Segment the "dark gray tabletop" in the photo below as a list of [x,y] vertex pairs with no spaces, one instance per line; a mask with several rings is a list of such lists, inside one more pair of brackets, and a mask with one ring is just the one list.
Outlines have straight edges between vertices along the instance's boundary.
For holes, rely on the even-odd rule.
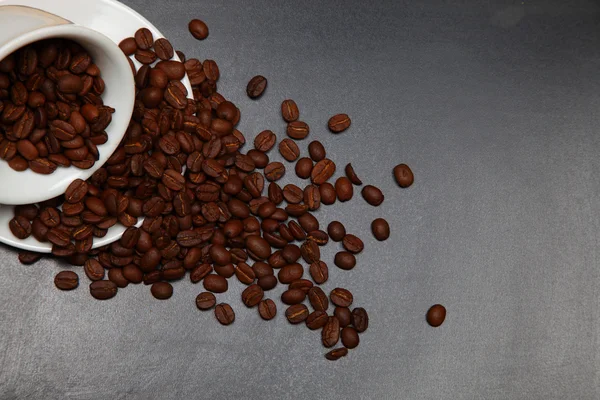
[[[233,280],[231,290],[218,299],[232,303],[238,316],[233,326],[219,326],[212,313],[198,312],[193,300],[202,287],[185,280],[176,283],[172,300],[154,301],[147,286],[129,286],[107,303],[92,300],[83,273],[80,289],[66,294],[53,288],[53,275],[63,267],[51,259],[32,266],[19,266],[15,252],[5,248],[0,251],[0,398],[5,399],[481,399],[595,399],[600,398],[598,230],[600,178],[600,94],[600,10],[596,1],[466,1],[451,5],[444,1],[190,1],[126,0],[127,4],[146,16],[187,55],[217,60],[221,71],[219,91],[242,109],[241,130],[250,138],[268,127],[284,138],[284,125],[278,113],[281,100],[292,97],[300,105],[301,118],[312,125],[311,139],[319,139],[340,167],[351,161],[363,181],[381,186],[387,198],[380,208],[369,207],[358,194],[352,201],[320,210],[317,216],[326,223],[337,218],[364,239],[366,248],[352,272],[332,268],[327,290],[340,286],[353,290],[356,304],[370,311],[371,323],[358,348],[337,363],[326,362],[318,333],[286,323],[281,307],[276,321],[265,322],[239,301],[241,285]],[[413,187],[403,191],[393,183],[391,168],[402,161],[411,166],[417,179]],[[245,84],[257,73],[270,79],[264,98],[253,102],[245,96]],[[332,136],[325,127],[328,116],[344,111],[353,117],[350,131]],[[370,220],[383,216],[391,221],[392,237],[381,245],[371,237]],[[428,306],[440,302],[449,310],[445,324],[436,330],[423,321]],[[208,40],[198,43],[187,33],[187,22],[195,16],[206,21],[211,31]],[[323,250],[323,259],[331,265],[337,244]],[[270,295],[279,301],[280,287]]]

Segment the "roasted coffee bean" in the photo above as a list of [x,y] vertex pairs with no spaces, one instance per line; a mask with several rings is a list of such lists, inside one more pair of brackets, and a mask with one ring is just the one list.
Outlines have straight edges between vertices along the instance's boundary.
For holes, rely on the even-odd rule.
[[290,323],[295,324],[301,323],[307,319],[309,313],[307,307],[303,304],[296,304],[291,306],[287,309],[285,313],[286,317]]
[[193,37],[197,39],[198,40],[203,40],[207,38],[209,33],[208,26],[202,21],[198,19],[194,19],[189,22],[188,28]]
[[136,284],[141,283],[143,279],[143,274],[141,270],[135,265],[134,264],[130,264],[123,267],[122,273],[124,278],[128,280],[130,282]]
[[39,211],[38,207],[34,204],[28,204],[26,205],[19,205],[15,206],[15,208],[14,212],[15,216],[22,216],[26,218],[30,221],[31,221],[37,217],[39,213]]
[[246,247],[248,251],[250,256],[258,260],[263,260],[268,258],[271,253],[271,248],[269,244],[266,240],[261,237],[257,235],[251,235],[246,238]]
[[360,307],[356,308],[352,311],[352,320],[351,322],[357,332],[361,333],[367,330],[368,326],[368,315],[365,309]]
[[346,356],[348,353],[348,349],[344,347],[340,347],[333,350],[325,354],[326,359],[331,361],[335,361],[341,358]]
[[324,147],[321,142],[317,141],[313,141],[309,144],[308,149],[310,157],[313,161],[318,162],[322,160],[326,157],[326,152]]
[[219,275],[225,278],[229,278],[233,276],[235,273],[235,267],[230,262],[229,264],[223,265],[214,265],[214,271]]
[[263,152],[267,152],[272,149],[276,142],[276,136],[272,131],[268,130],[264,130],[257,135],[254,141],[254,146],[256,150]]
[[303,193],[302,189],[297,186],[293,184],[286,184],[283,189],[283,196],[286,201],[291,204],[296,204],[300,203],[303,199]]
[[28,219],[22,216],[17,216],[11,219],[9,223],[9,227],[13,235],[19,239],[25,239],[31,235],[32,229],[31,224]]
[[290,221],[288,225],[290,231],[296,240],[303,240],[306,238],[306,234],[304,231],[296,221]]
[[263,289],[257,284],[252,284],[245,289],[242,293],[242,302],[248,307],[254,307],[263,299],[264,293]]
[[77,203],[83,200],[88,191],[88,186],[86,182],[80,179],[75,179],[67,188],[65,194],[65,200],[69,203]]
[[248,151],[247,156],[249,156],[253,161],[256,168],[264,168],[269,162],[269,158],[266,154],[255,149],[253,149]]
[[354,254],[360,253],[364,248],[364,244],[361,239],[352,234],[348,234],[344,236],[342,243],[345,249],[350,252]]
[[23,251],[19,252],[18,257],[20,263],[25,265],[29,265],[34,263],[41,259],[42,255],[42,254],[29,251]]
[[291,162],[296,160],[300,156],[300,151],[296,143],[292,139],[285,138],[280,142],[279,147],[279,152],[287,161]]
[[354,170],[351,164],[350,163],[346,165],[345,169],[345,173],[348,179],[350,180],[352,184],[357,185],[362,185],[362,181],[359,179]]
[[266,276],[275,274],[274,273],[273,268],[268,264],[264,262],[255,262],[252,267],[252,269],[256,278],[260,278]]
[[301,140],[307,137],[310,131],[308,124],[302,121],[293,121],[288,124],[286,131],[289,137],[297,140]]
[[258,309],[260,317],[264,320],[269,320],[273,319],[276,315],[277,311],[276,304],[270,299],[265,299],[260,302],[258,306]]
[[318,245],[314,241],[310,240],[306,240],[301,247],[301,251],[302,257],[306,262],[310,264],[320,260],[320,250]]
[[311,159],[306,157],[302,158],[301,158],[296,162],[295,169],[296,175],[302,179],[306,179],[310,177],[312,172],[313,167],[313,163]]
[[324,246],[328,243],[329,239],[329,237],[327,233],[321,230],[312,230],[314,231],[310,231],[307,235],[307,239],[312,241],[316,243],[319,246]]
[[337,221],[333,221],[328,225],[327,230],[330,238],[334,241],[338,242],[343,240],[343,239],[346,235],[346,231],[344,226],[341,222]]
[[237,264],[235,271],[235,274],[239,281],[247,285],[252,284],[256,278],[255,272],[249,265],[244,262]]
[[248,82],[246,90],[247,95],[252,99],[256,99],[262,96],[267,86],[267,79],[260,75],[255,76]]
[[278,278],[281,283],[285,284],[289,284],[298,279],[302,278],[304,271],[302,265],[298,263],[292,263],[294,264],[289,264],[280,269],[278,273]]
[[414,181],[414,176],[412,171],[407,164],[400,164],[395,166],[393,170],[393,174],[396,181],[399,186],[403,188],[406,188],[412,185]]
[[219,303],[215,308],[215,315],[218,321],[223,325],[229,325],[235,321],[235,314],[233,310],[229,304],[225,303]]
[[334,311],[334,315],[338,318],[340,325],[341,329],[351,324],[352,318],[351,312],[350,312],[349,308],[345,307],[335,307]]
[[47,175],[52,173],[56,170],[57,166],[52,162],[46,159],[42,158],[38,158],[29,162],[29,167],[32,171],[40,174]]
[[228,283],[226,279],[219,275],[215,274],[210,274],[205,276],[203,282],[204,288],[209,291],[216,293],[222,293],[228,290]]
[[129,282],[123,274],[123,272],[122,268],[111,268],[108,272],[108,279],[113,282],[120,288],[124,288],[124,287],[128,286]]
[[[198,283],[212,272],[213,268],[208,264],[201,264],[196,266],[191,270],[190,275],[190,279],[192,283]],[[215,286],[215,282],[211,282],[210,284],[212,288]],[[222,281],[216,283],[218,284],[222,284]],[[215,278],[210,278],[213,280]]]
[[264,290],[270,290],[277,286],[277,278],[273,275],[267,275],[269,276],[264,276],[260,278],[257,280],[257,284]]
[[298,279],[289,284],[288,289],[297,289],[302,290],[307,295],[309,291],[314,285],[310,280],[306,279]]
[[57,89],[61,92],[68,94],[75,94],[79,92],[83,89],[83,82],[79,76],[70,74],[67,74],[60,77],[57,82]]
[[309,290],[308,294],[309,300],[314,310],[319,311],[326,311],[329,305],[329,302],[326,295],[320,287],[314,287]]
[[322,284],[328,280],[328,269],[327,264],[322,261],[313,262],[310,266],[309,271],[312,278],[317,284]]
[[171,44],[167,39],[163,38],[158,38],[154,43],[154,49],[158,57],[162,60],[169,60],[174,57],[174,52],[173,48]]
[[351,349],[357,347],[360,341],[359,340],[359,336],[357,332],[354,328],[350,327],[346,327],[342,329],[341,333],[341,337],[342,343],[346,348]]
[[138,48],[144,50],[149,49],[153,46],[154,40],[153,36],[149,29],[145,28],[141,28],[136,31],[134,36],[135,42]]
[[281,107],[281,112],[283,119],[287,122],[291,122],[296,121],[299,117],[299,110],[297,105],[294,100],[288,99],[282,102]]
[[314,311],[309,314],[306,320],[306,324],[309,329],[314,330],[322,328],[329,321],[329,317],[325,311]]
[[167,282],[157,282],[152,284],[151,289],[151,294],[157,299],[163,300],[168,299],[172,296],[173,292],[173,288],[171,284]]
[[363,197],[367,203],[373,206],[379,206],[384,200],[384,196],[381,190],[373,185],[367,185],[362,189],[361,193]]
[[79,281],[78,275],[72,271],[61,271],[55,276],[54,281],[56,287],[62,290],[72,290],[78,287]]
[[281,253],[285,261],[289,263],[293,263],[297,261],[301,256],[301,252],[299,247],[293,244],[287,244],[283,249]]
[[374,237],[379,241],[383,241],[388,239],[390,235],[390,228],[388,223],[385,219],[381,218],[376,218],[378,219],[373,220],[371,224],[371,229]]
[[115,283],[111,281],[107,280],[98,280],[100,281],[95,281],[90,284],[90,294],[95,298],[99,300],[106,300],[111,298],[115,296],[118,289]]
[[332,133],[338,133],[342,132],[350,127],[351,121],[347,114],[338,114],[331,117],[328,122],[328,127]]
[[346,289],[340,288],[336,288],[331,291],[330,296],[331,301],[337,306],[344,307],[348,307],[352,304],[353,296],[351,292]]
[[282,163],[278,162],[272,162],[267,165],[264,170],[264,174],[267,180],[271,181],[276,181],[280,179],[284,176],[285,172],[285,167]]
[[301,227],[307,232],[309,232],[314,231],[319,229],[319,221],[312,214],[307,212],[298,218],[298,221]]
[[24,171],[29,167],[28,163],[26,159],[20,156],[15,156],[9,161],[8,162],[9,167],[16,171]]
[[281,299],[284,304],[291,305],[298,304],[304,301],[306,294],[305,292],[299,289],[289,289],[281,294]]
[[340,335],[340,327],[338,319],[334,316],[329,316],[327,323],[323,326],[322,333],[322,342],[324,346],[329,348],[334,346],[338,343]]
[[268,187],[268,197],[270,201],[276,205],[278,205],[284,200],[283,191],[280,186],[276,183],[275,182],[271,182]]
[[311,172],[311,182],[317,185],[320,185],[324,183],[335,173],[336,167],[334,162],[328,159],[323,159],[316,164],[313,168]]
[[446,310],[444,306],[439,304],[435,304],[429,309],[426,315],[426,319],[429,325],[433,327],[439,327],[444,322],[446,315]]
[[34,144],[30,141],[26,139],[17,141],[17,150],[20,155],[24,158],[29,161],[33,160],[39,157],[39,152]]
[[335,188],[337,199],[343,202],[347,201],[351,199],[353,195],[353,186],[350,180],[346,177],[339,177],[335,183]]
[[214,294],[209,292],[202,292],[196,296],[196,305],[198,309],[203,310],[208,310],[214,307],[216,303],[216,298]]
[[341,251],[335,254],[334,260],[334,264],[340,268],[340,269],[349,270],[354,268],[356,264],[356,260],[355,256],[351,253],[347,251]]

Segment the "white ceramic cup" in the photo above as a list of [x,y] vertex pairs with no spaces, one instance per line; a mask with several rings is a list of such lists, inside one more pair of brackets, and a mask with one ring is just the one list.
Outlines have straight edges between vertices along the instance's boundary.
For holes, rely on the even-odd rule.
[[0,6],[0,60],[22,47],[31,43],[50,38],[63,38],[73,40],[84,46],[100,69],[106,88],[102,98],[105,104],[112,107],[116,110],[112,117],[112,123],[107,127],[108,140],[105,144],[98,146],[100,156],[92,168],[84,170],[72,166],[68,168],[58,167],[54,173],[47,175],[37,174],[30,170],[19,172],[12,170],[6,161],[0,159],[0,204],[13,205],[39,202],[62,195],[70,183],[77,178],[85,180],[104,164],[118,146],[126,131],[132,114],[135,97],[135,87],[131,68],[126,57],[115,43],[103,35],[93,30],[72,23],[58,16],[33,8],[22,6]]

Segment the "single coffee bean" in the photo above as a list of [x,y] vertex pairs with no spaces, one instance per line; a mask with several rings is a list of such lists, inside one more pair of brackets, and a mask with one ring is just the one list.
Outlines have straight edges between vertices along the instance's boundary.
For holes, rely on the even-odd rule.
[[13,235],[19,239],[25,239],[31,235],[32,229],[31,224],[28,219],[22,216],[17,216],[11,219],[9,223],[9,227]]
[[207,38],[209,33],[208,26],[202,21],[198,19],[194,19],[189,22],[189,23],[188,27],[190,32],[195,39],[199,40],[203,40]]
[[274,272],[272,266],[264,262],[255,262],[252,267],[254,274],[257,278],[259,278],[270,275],[274,275]]
[[42,254],[29,251],[23,251],[19,252],[18,257],[20,263],[25,265],[29,265],[34,263],[41,259],[42,255]]
[[350,327],[344,327],[341,331],[341,337],[342,343],[346,348],[351,349],[357,347],[360,341],[359,336],[357,332],[354,328]]
[[163,300],[168,299],[172,296],[173,292],[173,288],[171,284],[167,282],[157,282],[152,284],[151,289],[151,294],[157,299]]
[[320,250],[318,245],[314,241],[310,240],[306,240],[301,247],[301,251],[302,257],[306,262],[310,264],[320,260]]
[[383,241],[388,239],[390,235],[390,227],[388,223],[385,219],[381,218],[376,218],[378,219],[373,220],[371,224],[371,229],[374,237],[379,241]]
[[349,128],[351,124],[351,120],[347,114],[336,114],[329,119],[328,123],[328,127],[332,133],[338,133],[342,132],[348,128]]
[[70,74],[68,74],[60,77],[57,83],[57,89],[61,92],[68,94],[75,94],[79,92],[83,89],[83,82],[79,76]]
[[426,319],[429,325],[433,327],[439,327],[444,322],[446,315],[446,310],[444,306],[439,304],[434,304],[428,311],[426,315]]
[[343,202],[350,200],[353,196],[353,186],[350,180],[346,177],[339,177],[335,183],[335,188],[337,199]]
[[276,287],[277,283],[277,278],[273,275],[270,275],[261,277],[257,280],[257,284],[264,290],[270,290]]
[[323,160],[326,156],[326,152],[324,147],[321,142],[317,141],[313,141],[309,144],[308,148],[309,154],[311,159],[316,162]]
[[345,173],[348,179],[355,185],[362,185],[362,181],[359,179],[354,170],[351,164],[352,163],[350,163],[346,165],[345,169]]
[[144,50],[150,49],[153,45],[154,41],[153,36],[149,29],[145,28],[139,28],[135,33],[134,37],[137,47]]
[[324,346],[329,348],[334,346],[338,343],[340,335],[340,327],[338,319],[334,316],[329,316],[327,323],[323,326],[322,333],[322,342]]
[[98,281],[103,279],[105,275],[104,267],[99,263],[96,259],[90,258],[85,262],[84,267],[84,271],[86,275],[90,280],[94,281]]
[[306,186],[303,192],[303,198],[304,202],[308,207],[309,210],[314,211],[320,208],[321,202],[321,197],[319,188],[315,185],[310,184]]
[[245,289],[242,293],[242,302],[248,307],[254,307],[263,299],[264,293],[263,289],[257,284],[252,284]]
[[346,289],[342,288],[336,288],[331,291],[330,296],[331,301],[337,306],[344,307],[348,307],[352,304],[353,296],[351,292]]
[[271,162],[266,166],[264,170],[264,174],[267,180],[271,181],[270,182],[279,180],[280,179],[284,176],[285,172],[285,167],[282,163],[278,162]]
[[247,156],[249,156],[252,160],[253,161],[256,168],[264,168],[269,162],[269,158],[266,154],[255,149],[252,149],[248,151]]
[[356,308],[352,311],[352,324],[357,332],[361,333],[367,330],[368,326],[368,315],[365,309],[360,307]]
[[265,299],[260,302],[258,306],[258,309],[260,317],[264,320],[269,320],[273,319],[276,315],[277,311],[276,305],[273,300],[269,299]]
[[352,234],[348,234],[344,236],[342,243],[345,249],[350,252],[354,254],[360,253],[364,248],[364,244],[361,239]]
[[72,290],[78,287],[79,281],[78,275],[72,271],[61,271],[55,276],[54,281],[56,287],[62,290]]
[[95,281],[90,284],[90,294],[95,298],[99,300],[106,300],[111,298],[115,296],[118,289],[115,283],[111,281],[107,280],[98,280],[100,281]]
[[325,311],[314,311],[309,314],[306,320],[306,324],[309,329],[314,330],[319,329],[326,325],[329,319],[329,317]]
[[281,283],[285,284],[289,284],[296,280],[302,278],[304,271],[302,265],[298,263],[289,264],[280,269],[278,273],[278,278]]
[[223,325],[229,325],[235,321],[235,314],[233,310],[229,304],[225,303],[219,303],[215,308],[215,315],[218,321]]
[[282,194],[285,200],[290,204],[297,204],[303,201],[303,192],[301,188],[293,184],[288,184],[284,186]]
[[235,270],[235,274],[239,281],[247,285],[252,284],[256,278],[255,272],[249,265],[244,262],[238,264]]
[[321,203],[325,204],[326,205],[330,205],[335,203],[337,197],[336,192],[334,187],[331,183],[327,182],[325,182],[319,186],[319,191],[321,199]]
[[174,55],[174,50],[171,44],[167,39],[163,38],[158,38],[154,43],[154,49],[158,57],[162,60],[170,60]]
[[137,45],[135,40],[132,36],[122,40],[119,44],[120,49],[121,49],[126,56],[130,56],[134,54],[137,49]]
[[306,279],[298,279],[289,284],[288,288],[289,290],[293,289],[297,289],[301,290],[306,294],[308,294],[309,290],[314,287],[314,285],[310,280]]
[[111,268],[108,272],[108,279],[113,282],[120,288],[124,288],[124,287],[128,286],[129,282],[127,279],[123,274],[123,269],[121,268]]
[[331,361],[335,361],[341,358],[346,356],[348,353],[348,349],[343,347],[339,348],[337,348],[325,354],[326,359]]
[[286,317],[290,323],[295,324],[301,323],[307,319],[309,313],[307,307],[303,304],[295,304],[288,307],[285,313]]
[[340,327],[343,328],[351,324],[352,320],[352,315],[348,307],[335,307],[334,312],[334,317],[335,315],[338,319],[340,323]]
[[407,164],[400,164],[395,166],[393,170],[393,174],[396,181],[399,186],[403,188],[406,188],[412,185],[414,181],[414,176],[412,171]]
[[263,152],[267,152],[272,149],[276,142],[276,135],[272,131],[268,130],[264,130],[257,135],[254,141],[254,146],[256,150]]
[[312,306],[315,311],[326,311],[329,305],[329,302],[326,295],[320,287],[314,287],[309,290],[308,294],[309,300]]
[[215,274],[210,274],[205,276],[203,281],[203,285],[206,290],[212,292],[217,293],[221,293],[226,292],[228,288],[228,284],[227,280],[223,277],[219,275]]
[[123,277],[129,281],[130,282],[136,284],[141,283],[143,279],[143,274],[141,270],[135,265],[134,264],[130,264],[123,267],[122,273]]
[[312,262],[309,269],[310,274],[312,278],[317,284],[321,284],[325,283],[328,279],[328,269],[327,264],[322,261]]
[[[324,183],[335,173],[336,167],[334,162],[328,159],[324,159],[316,163],[311,172],[311,180],[313,184],[320,185]],[[323,198],[323,193],[321,193],[321,194]]]
[[302,121],[293,121],[288,124],[286,131],[288,136],[293,139],[301,140],[307,137],[310,132],[309,125]]
[[302,179],[308,179],[311,175],[311,174],[313,167],[313,163],[311,159],[306,157],[304,157],[299,159],[296,163],[295,168],[296,175]]
[[297,104],[293,100],[289,99],[283,101],[281,105],[281,111],[283,119],[287,122],[292,122],[296,121],[299,117],[299,110]]
[[297,144],[293,140],[286,138],[280,142],[279,147],[279,151],[283,158],[290,162],[294,161],[300,156],[300,151]]
[[249,235],[246,239],[246,247],[249,252],[250,256],[258,260],[263,260],[269,257],[271,253],[271,248],[268,242],[263,238],[257,235]]
[[[201,264],[196,266],[191,270],[190,275],[190,281],[193,283],[198,283],[207,276],[213,271],[213,269],[210,264]],[[215,284],[213,281],[209,284],[214,288]],[[221,282],[217,284],[222,284],[222,280]]]
[[77,203],[83,200],[88,191],[88,186],[86,182],[80,179],[75,179],[67,188],[65,194],[65,200],[69,203]]
[[214,307],[216,303],[216,298],[214,294],[209,292],[201,292],[196,298],[196,305],[198,309],[203,310],[208,310]]
[[373,185],[367,185],[362,189],[361,193],[363,197],[367,203],[373,206],[379,206],[384,200],[384,196],[381,190]]
[[281,299],[284,304],[291,305],[298,304],[305,300],[306,294],[300,289],[290,289],[282,293],[281,298]]
[[302,228],[307,232],[309,232],[314,231],[319,229],[319,222],[313,214],[309,213],[305,213],[297,219]]
[[251,79],[248,83],[246,90],[247,95],[252,99],[256,99],[262,96],[267,86],[267,79],[261,75],[257,75]]
[[338,242],[343,240],[343,239],[346,235],[346,231],[344,226],[341,222],[337,221],[333,221],[328,225],[327,230],[327,232],[330,238],[334,241]]

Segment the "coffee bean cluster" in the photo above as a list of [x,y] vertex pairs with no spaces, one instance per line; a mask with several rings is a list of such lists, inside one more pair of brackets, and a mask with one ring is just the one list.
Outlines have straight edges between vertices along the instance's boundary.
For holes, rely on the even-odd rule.
[[6,161],[11,168],[17,171],[31,170],[40,174],[51,174],[59,167],[73,166],[82,169],[90,169],[99,157],[98,146],[109,140],[105,130],[110,123],[115,110],[103,104],[101,96],[106,88],[98,67],[85,49],[75,42],[59,39],[51,39],[32,44],[18,50],[0,61],[0,158]]
[[[333,348],[341,341],[342,346],[326,354],[328,360],[337,360],[359,344],[359,335],[368,328],[368,313],[361,307],[352,308],[354,300],[350,290],[337,287],[327,296],[319,286],[329,280],[329,267],[321,258],[321,247],[327,245],[330,239],[341,242],[344,249],[337,254],[334,263],[346,271],[356,265],[356,255],[365,248],[359,236],[347,232],[341,222],[332,222],[325,232],[314,214],[321,206],[351,200],[354,186],[362,184],[351,165],[345,167],[346,176],[336,180],[335,186],[328,181],[336,171],[336,164],[328,158],[324,146],[316,140],[307,145],[310,157],[299,158],[301,149],[296,142],[310,135],[308,124],[299,121],[299,108],[293,100],[284,100],[281,109],[289,137],[279,143],[278,150],[287,161],[294,162],[296,174],[309,182],[304,188],[291,184],[281,186],[278,182],[285,176],[286,166],[279,162],[270,162],[268,154],[277,144],[277,135],[269,129],[259,133],[254,140],[252,149],[245,153],[241,151],[247,139],[236,127],[240,118],[240,110],[216,91],[220,70],[213,60],[186,59],[183,53],[177,52],[182,61],[173,60],[174,49],[166,39],[155,40],[149,30],[143,28],[119,44],[124,53],[137,59],[143,66],[134,71],[137,94],[132,120],[120,146],[105,164],[86,181],[74,181],[63,196],[40,204],[17,207],[10,227],[18,237],[33,235],[36,239],[53,243],[53,254],[83,267],[85,274],[92,282],[89,287],[92,296],[101,300],[113,298],[120,289],[132,284],[144,283],[156,299],[169,299],[173,293],[171,282],[185,277],[204,288],[195,299],[198,310],[212,310],[220,324],[228,325],[236,321],[233,306],[218,301],[218,295],[229,290],[229,279],[236,279],[246,286],[240,297],[245,307],[256,308],[261,319],[270,320],[277,315],[277,304],[266,294],[278,285],[287,285],[280,299],[286,305],[285,316],[291,324],[303,323],[311,330],[320,330],[324,347]],[[91,250],[93,239],[105,235],[108,228],[117,222],[127,227],[121,239],[109,245]],[[78,274],[61,272],[56,280],[56,287],[67,290],[78,286]],[[254,77],[246,89],[251,98],[259,98],[267,84],[265,77]],[[389,234],[389,224],[375,220],[372,229],[378,240],[385,240]],[[40,256],[34,253],[23,252],[18,256],[22,263],[34,263]],[[202,25],[192,21],[190,31],[199,39],[205,37]],[[349,126],[349,119],[334,118],[336,131]],[[187,74],[194,90],[190,94],[180,80]],[[306,264],[312,281],[305,278]],[[303,304],[307,299],[313,311]]]

